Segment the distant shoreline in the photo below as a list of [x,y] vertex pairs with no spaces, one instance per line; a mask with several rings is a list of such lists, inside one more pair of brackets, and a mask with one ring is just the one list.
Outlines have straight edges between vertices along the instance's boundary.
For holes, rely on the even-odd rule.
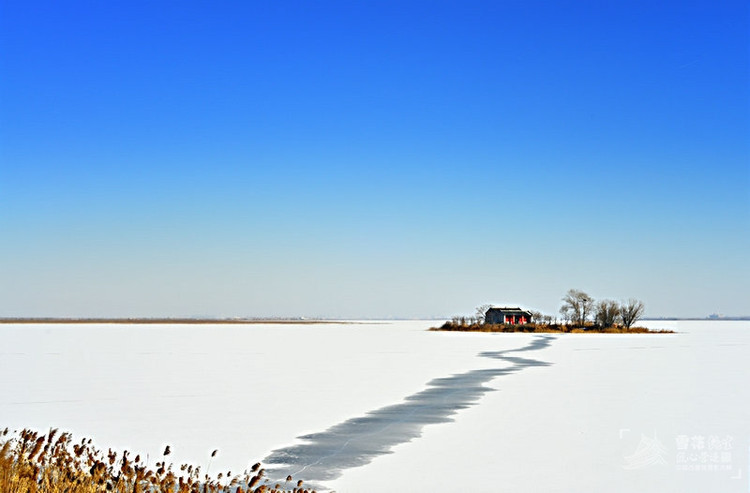
[[[109,318],[105,317],[93,318],[38,317],[0,317],[0,324],[137,324],[141,325],[156,324],[198,325],[213,324],[229,325],[233,324],[240,325],[265,324],[356,324],[378,322],[411,321],[416,320],[432,321],[445,320],[441,317],[419,319],[409,318],[390,318],[336,319],[279,318],[192,318],[188,317],[172,318],[161,317],[157,318],[140,317],[130,318]],[[648,317],[640,319],[644,321],[750,321],[750,316],[742,316],[740,317],[704,318],[656,317]]]
[[171,318],[55,318],[20,317],[18,318],[0,318],[0,324],[137,324],[141,325],[160,324],[201,325],[212,324],[233,325],[266,324],[352,324],[358,322],[348,321],[313,319],[277,319],[273,318],[267,319],[258,318],[246,319]]

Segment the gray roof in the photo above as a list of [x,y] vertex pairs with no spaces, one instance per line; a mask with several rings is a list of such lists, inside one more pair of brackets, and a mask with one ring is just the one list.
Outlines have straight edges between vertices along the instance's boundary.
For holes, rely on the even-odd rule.
[[487,310],[487,312],[493,311],[497,311],[505,313],[520,313],[527,314],[531,315],[532,314],[528,310],[524,310],[519,307],[493,307]]

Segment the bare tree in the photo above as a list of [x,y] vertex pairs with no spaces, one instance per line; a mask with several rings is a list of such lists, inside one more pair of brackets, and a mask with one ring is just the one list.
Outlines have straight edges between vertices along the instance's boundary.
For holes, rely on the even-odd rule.
[[477,307],[476,308],[476,312],[475,316],[477,320],[478,323],[483,324],[485,323],[485,320],[486,312],[493,306],[489,304],[484,304]]
[[612,300],[603,300],[596,303],[595,310],[595,317],[597,325],[603,328],[612,327],[620,316],[620,307],[618,303]]
[[564,324],[568,324],[572,322],[574,315],[572,308],[566,304],[561,307],[559,311],[561,316],[564,323]]
[[541,325],[550,325],[552,321],[552,316],[546,315],[539,311],[531,310],[531,321],[536,324]]
[[623,303],[620,308],[620,315],[624,326],[629,329],[632,325],[642,317],[644,310],[644,304],[640,301],[632,298]]
[[595,301],[587,294],[581,290],[570,289],[562,299],[563,305],[560,309],[561,315],[568,321],[570,321],[579,326],[584,326],[586,321],[592,310]]

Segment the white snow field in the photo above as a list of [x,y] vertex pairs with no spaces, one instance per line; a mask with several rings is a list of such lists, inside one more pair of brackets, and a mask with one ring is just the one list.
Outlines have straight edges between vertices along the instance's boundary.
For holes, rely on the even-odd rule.
[[[0,427],[46,429],[53,427],[93,439],[97,445],[148,454],[152,465],[168,443],[174,460],[210,467],[210,472],[239,472],[262,459],[272,479],[292,474],[324,490],[347,492],[413,491],[617,492],[750,492],[750,321],[647,321],[641,325],[678,330],[674,335],[567,334],[563,335],[448,333],[427,332],[434,320],[359,324],[271,325],[0,325]],[[212,449],[220,452],[209,462]]]

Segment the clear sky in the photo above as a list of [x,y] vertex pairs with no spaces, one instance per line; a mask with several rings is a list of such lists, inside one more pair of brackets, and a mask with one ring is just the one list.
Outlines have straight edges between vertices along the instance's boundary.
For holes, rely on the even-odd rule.
[[481,303],[514,304],[555,314],[568,288],[583,289],[596,298],[642,298],[650,316],[750,315],[750,12],[747,1],[450,1],[48,2],[1,0],[0,5],[0,316],[196,316],[423,317],[470,313]]

